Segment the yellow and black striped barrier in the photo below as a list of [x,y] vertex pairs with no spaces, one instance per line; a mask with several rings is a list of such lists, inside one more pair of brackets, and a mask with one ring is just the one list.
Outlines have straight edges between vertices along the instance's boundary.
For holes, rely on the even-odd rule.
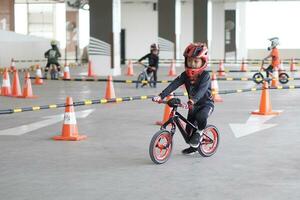
[[[48,77],[46,78],[41,78],[43,79],[48,80],[52,80],[71,81],[80,81],[85,82],[83,81],[92,82],[106,82],[109,80],[106,78],[87,78],[83,77],[81,78],[77,78],[63,79],[65,78],[52,79]],[[253,81],[255,80],[253,78],[247,77],[218,77],[217,80],[220,81]],[[113,79],[112,82],[117,83],[125,83],[129,84],[136,83],[140,83],[145,84],[152,83],[155,81],[148,81],[126,80],[117,80]],[[169,83],[173,81],[174,80],[159,80],[155,82],[157,83]],[[291,77],[287,79],[290,81],[299,80],[300,80],[300,77],[295,77],[293,78]],[[258,78],[254,81],[259,81],[263,80],[260,78]],[[30,77],[30,79],[35,79],[35,77]]]
[[[225,64],[242,64],[244,61],[244,64],[261,65],[262,61],[262,59],[233,59],[235,60],[229,59],[210,59],[208,63],[211,64],[219,64],[221,60]],[[180,64],[182,64],[184,63],[184,59],[175,59],[177,60],[171,59],[160,59],[160,63],[163,64],[169,64],[173,62]],[[289,64],[291,63],[291,59],[281,59],[283,65],[284,64]],[[137,59],[125,59],[126,63],[129,61],[136,62],[139,60]],[[299,60],[300,60],[299,58],[294,58],[294,64],[300,64]],[[147,63],[146,61],[145,63]]]
[[[252,79],[254,78],[246,77],[218,77],[217,80],[224,81],[252,81],[256,80],[257,81],[261,81],[262,79],[263,78]],[[296,80],[300,80],[300,77],[290,77],[288,78],[287,79],[287,80],[292,81]],[[266,78],[265,80],[267,80]]]
[[[28,68],[21,68],[17,69],[19,73],[20,72],[34,72],[35,70],[35,68],[34,67],[30,67]],[[8,72],[12,73],[14,70],[10,67],[6,67],[8,68],[0,68],[0,74],[3,74],[4,70],[7,69],[8,69]]]
[[[35,65],[32,65],[26,68],[17,68],[18,72],[35,72],[37,67],[36,63]],[[13,67],[1,67],[0,70],[0,74],[3,74],[4,70],[7,69],[8,69],[8,73],[9,71],[10,73],[14,71],[12,68]],[[74,68],[79,66],[75,63],[71,63],[67,65],[69,66],[67,67]],[[45,68],[41,67],[41,70],[44,71],[44,69]],[[65,66],[61,66],[62,71],[64,67]]]
[[[142,96],[124,97],[109,99],[102,98],[102,99],[87,100],[75,102],[72,104],[75,106],[83,106],[97,104],[117,103],[129,101],[141,100],[145,100],[153,98],[153,97],[157,95],[144,95]],[[62,103],[58,104],[52,104],[48,105],[36,106],[20,108],[14,108],[10,109],[0,110],[0,115],[3,114],[10,114],[23,112],[30,111],[36,111],[48,109],[52,109],[65,107],[71,105],[66,105],[65,103]],[[238,89],[219,91],[218,94],[229,94],[247,92],[263,90],[260,88],[252,87],[254,88],[242,89]],[[284,86],[272,87],[269,89],[299,89],[300,85],[287,85],[289,86]],[[188,96],[187,92],[176,92],[172,94],[175,96]]]
[[[83,77],[81,78],[77,78],[63,79],[65,78],[52,79],[48,77],[47,78],[43,78],[41,79],[48,80],[53,80],[70,81],[74,81],[85,82],[83,81],[92,82],[106,82],[109,80],[106,78],[87,78]],[[128,80],[117,80],[113,79],[112,82],[119,83],[125,83],[129,84],[134,83],[141,83],[146,84],[155,82],[153,81],[146,81]],[[159,80],[161,81],[156,81],[156,83],[169,83],[173,81],[174,80]],[[35,77],[30,77],[30,79],[35,79]]]

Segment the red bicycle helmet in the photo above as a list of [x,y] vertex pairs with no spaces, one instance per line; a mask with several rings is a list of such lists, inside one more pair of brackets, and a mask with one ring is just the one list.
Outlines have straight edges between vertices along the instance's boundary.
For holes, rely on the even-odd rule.
[[[183,55],[185,58],[185,71],[188,77],[190,78],[195,77],[195,75],[201,74],[207,67],[208,61],[208,50],[205,44],[203,43],[192,43],[188,46],[187,46],[185,50]],[[201,59],[202,61],[202,65],[200,66],[194,66],[196,67],[190,66],[188,64],[188,58]]]

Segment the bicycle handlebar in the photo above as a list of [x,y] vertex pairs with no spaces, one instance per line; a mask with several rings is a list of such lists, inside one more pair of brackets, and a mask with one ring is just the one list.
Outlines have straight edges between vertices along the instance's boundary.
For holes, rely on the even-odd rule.
[[146,68],[147,68],[149,67],[145,64],[140,62],[136,62],[135,64],[139,64],[145,67]]
[[158,103],[167,104],[171,107],[180,107],[185,109],[189,109],[189,107],[187,103],[185,103],[173,104],[173,106],[171,106],[167,103],[170,101],[162,100],[158,102],[155,103]]

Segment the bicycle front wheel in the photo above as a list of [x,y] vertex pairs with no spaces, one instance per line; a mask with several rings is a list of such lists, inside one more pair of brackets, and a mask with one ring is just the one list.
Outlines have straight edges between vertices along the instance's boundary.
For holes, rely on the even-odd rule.
[[137,77],[136,88],[138,88],[140,84],[143,84],[141,83],[144,79],[144,75],[142,72],[140,75],[139,73],[138,79]]
[[172,135],[169,131],[165,130],[159,130],[152,138],[149,148],[149,154],[152,161],[156,164],[162,164],[166,162],[169,158],[171,154],[173,145],[172,140]]
[[213,155],[216,151],[218,147],[219,143],[219,134],[218,130],[215,126],[211,125],[209,125],[204,129],[201,142],[198,148],[198,153],[204,157],[209,157]]
[[258,84],[262,83],[264,79],[264,75],[263,77],[262,73],[258,72],[254,74],[252,78],[255,83]]
[[150,78],[150,84],[149,82],[150,86],[151,87],[153,88],[155,85],[154,80],[154,76],[152,74]]

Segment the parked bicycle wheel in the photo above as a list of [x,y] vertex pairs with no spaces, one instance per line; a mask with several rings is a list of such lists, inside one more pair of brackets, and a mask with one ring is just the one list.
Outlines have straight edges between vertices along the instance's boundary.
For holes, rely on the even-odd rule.
[[262,83],[264,79],[264,77],[262,73],[258,72],[254,74],[252,78],[255,83],[258,84]]
[[288,83],[289,79],[289,77],[287,73],[280,73],[279,76],[279,81],[281,84],[285,84]]
[[141,83],[144,79],[144,74],[142,73],[140,74],[139,75],[137,79],[136,86],[137,89],[139,86],[139,85],[143,84]]
[[201,144],[199,145],[198,150],[199,154],[203,156],[204,157],[209,157],[213,155],[216,151],[218,147],[219,143],[219,135],[218,130],[215,126],[211,125],[208,125],[205,129],[203,133]]
[[151,142],[150,141],[149,151],[150,157],[153,162],[157,164],[162,164],[166,162],[169,158],[171,154],[173,145],[172,140],[172,135],[169,131],[165,130],[160,130],[153,136]]

